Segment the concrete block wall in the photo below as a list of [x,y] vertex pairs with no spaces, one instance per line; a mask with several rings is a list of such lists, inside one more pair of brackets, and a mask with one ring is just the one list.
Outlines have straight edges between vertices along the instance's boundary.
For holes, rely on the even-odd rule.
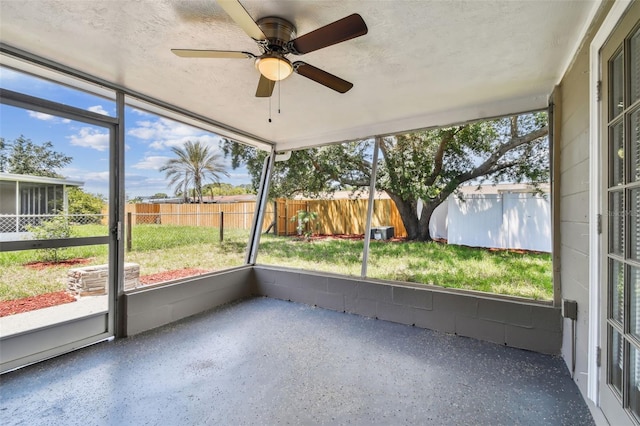
[[196,277],[190,280],[181,281],[168,285],[136,290],[124,295],[125,317],[124,331],[126,335],[132,335],[164,325],[205,311],[220,305],[248,297],[253,294],[253,274],[250,266],[206,276]]
[[430,287],[416,287],[384,283],[303,271],[286,270],[263,266],[254,266],[254,294],[303,303],[337,311],[341,311],[478,339],[548,354],[560,354],[562,339],[562,322],[560,310],[548,305],[512,300],[457,293]]

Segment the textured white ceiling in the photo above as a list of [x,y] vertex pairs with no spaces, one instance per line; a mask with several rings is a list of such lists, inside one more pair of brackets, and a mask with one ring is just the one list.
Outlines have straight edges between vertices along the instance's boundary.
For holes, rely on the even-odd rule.
[[[271,101],[254,97],[259,75],[250,59],[182,59],[170,53],[171,48],[241,50],[259,53],[256,45],[213,0],[83,1],[0,1],[0,41],[154,98],[175,105],[276,144],[278,151],[396,132],[545,107],[548,96],[571,59],[599,0],[563,1],[517,1],[511,0],[461,1],[319,1],[241,1],[253,19],[276,15],[293,22],[300,36],[352,13],[360,13],[370,30],[367,35],[296,58],[352,82],[355,88],[343,95],[295,74],[277,86]],[[269,107],[273,120],[269,124]]]

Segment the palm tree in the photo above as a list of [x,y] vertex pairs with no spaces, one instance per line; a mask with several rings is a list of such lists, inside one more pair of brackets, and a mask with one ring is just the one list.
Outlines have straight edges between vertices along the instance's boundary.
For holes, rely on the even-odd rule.
[[220,154],[211,150],[209,146],[205,146],[198,142],[187,141],[183,148],[177,147],[172,147],[172,151],[177,157],[169,160],[160,169],[161,172],[165,172],[171,186],[175,187],[175,193],[178,194],[182,189],[185,200],[188,201],[188,187],[193,186],[196,198],[199,203],[203,203],[202,190],[203,184],[207,179],[215,182],[219,181],[222,175],[229,177],[229,173],[224,168]]

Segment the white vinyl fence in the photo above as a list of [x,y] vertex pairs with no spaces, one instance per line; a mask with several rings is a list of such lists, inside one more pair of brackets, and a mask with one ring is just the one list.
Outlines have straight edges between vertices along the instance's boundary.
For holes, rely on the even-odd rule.
[[445,238],[451,244],[493,248],[520,249],[551,252],[551,219],[549,194],[543,195],[528,193],[502,193],[500,194],[490,194],[466,195],[461,199],[453,195],[435,211],[430,224],[431,233],[434,238]]

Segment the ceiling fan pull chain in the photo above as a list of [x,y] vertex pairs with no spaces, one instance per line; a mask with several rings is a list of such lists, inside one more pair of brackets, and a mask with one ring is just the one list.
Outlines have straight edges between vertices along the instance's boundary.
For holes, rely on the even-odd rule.
[[278,84],[278,114],[280,114],[281,99],[280,92],[282,84]]
[[271,97],[269,97],[269,112],[268,116],[269,114],[268,122],[270,123],[272,122],[271,115]]

